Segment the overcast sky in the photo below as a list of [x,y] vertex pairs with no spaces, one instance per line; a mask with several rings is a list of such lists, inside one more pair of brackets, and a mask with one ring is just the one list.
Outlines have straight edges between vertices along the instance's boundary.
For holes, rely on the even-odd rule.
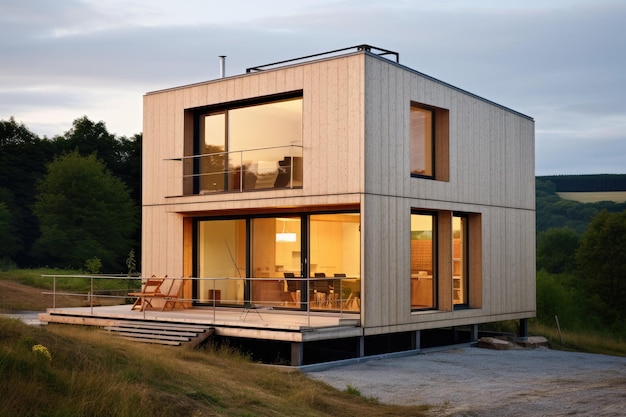
[[52,137],[69,131],[72,121],[85,115],[94,122],[104,121],[110,133],[127,137],[142,131],[142,96],[147,92],[219,77],[218,55],[227,55],[226,75],[242,74],[245,68],[364,43],[399,52],[401,64],[535,118],[536,126],[536,175],[567,174],[626,173],[626,1],[622,0],[316,0],[105,0],[0,0],[0,120],[7,120],[12,116],[40,136]]

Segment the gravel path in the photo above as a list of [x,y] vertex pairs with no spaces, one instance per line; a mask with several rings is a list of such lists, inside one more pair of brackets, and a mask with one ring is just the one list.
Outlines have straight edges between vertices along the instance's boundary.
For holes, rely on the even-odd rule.
[[342,390],[349,385],[359,390],[363,396],[379,398],[380,402],[409,405],[429,404],[434,415],[457,416],[592,416],[596,417],[613,416],[626,416],[626,358],[592,354],[563,352],[543,348],[500,351],[468,347],[422,354],[403,358],[375,360],[307,374]]

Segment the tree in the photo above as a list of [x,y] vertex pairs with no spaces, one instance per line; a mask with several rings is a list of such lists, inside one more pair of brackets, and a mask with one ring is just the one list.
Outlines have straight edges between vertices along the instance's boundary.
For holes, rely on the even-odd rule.
[[119,179],[113,176],[95,155],[82,156],[76,151],[57,158],[49,164],[47,174],[38,187],[37,201],[34,207],[34,211],[40,223],[41,235],[33,247],[33,254],[41,261],[51,265],[81,267],[89,259],[96,257],[102,260],[103,267],[111,271],[122,271],[126,255],[132,246],[131,238],[137,226],[134,204],[129,195],[128,187]]
[[552,228],[538,235],[537,244],[537,270],[545,269],[547,272],[556,274],[573,271],[576,267],[576,255],[580,242],[580,238],[576,231],[569,227],[564,227],[560,228]]
[[59,153],[67,153],[75,151],[82,156],[86,156],[94,154],[104,163],[109,170],[115,171],[114,167],[121,159],[120,155],[121,149],[120,143],[115,136],[107,131],[105,123],[102,121],[95,123],[90,120],[86,115],[73,121],[72,128],[63,135],[55,138]]
[[53,160],[54,146],[52,142],[42,139],[11,118],[7,121],[0,121],[0,201],[4,202],[12,217],[14,238],[19,242],[19,247],[12,257],[19,265],[26,265],[30,263],[28,252],[39,233],[37,222],[30,209],[35,201],[37,183],[45,174],[45,165]]
[[13,259],[13,258],[20,248],[19,241],[16,235],[13,216],[4,202],[0,201],[0,240],[2,243],[0,246],[0,260],[5,259]]
[[626,304],[624,300],[626,296],[626,211],[618,213],[610,213],[602,210],[592,221],[589,227],[582,236],[580,246],[576,256],[581,274],[581,284],[590,295],[597,295],[601,301],[606,307],[603,312],[605,319],[615,322],[626,320]]

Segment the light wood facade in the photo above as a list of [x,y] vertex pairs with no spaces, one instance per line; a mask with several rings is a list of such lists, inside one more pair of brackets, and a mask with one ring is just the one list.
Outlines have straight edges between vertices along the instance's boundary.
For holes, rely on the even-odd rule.
[[[534,178],[534,123],[533,119],[363,50],[353,53],[149,93],[144,98],[143,159],[143,230],[142,271],[144,275],[194,276],[193,219],[219,216],[223,218],[277,212],[330,212],[349,209],[360,214],[360,269],[361,287],[360,324],[363,336],[527,318],[535,316],[535,201]],[[199,194],[189,194],[183,188],[183,157],[188,155],[195,125],[190,110],[301,91],[302,103],[302,188]],[[411,307],[411,253],[410,226],[412,209],[437,213],[437,271],[435,308],[420,310]],[[434,129],[444,137],[435,139],[435,179],[410,176],[410,132],[409,109],[412,102],[443,110]],[[461,308],[454,308],[451,225],[454,213],[466,213],[468,228],[467,304]],[[192,288],[185,288],[185,296],[192,297]]]

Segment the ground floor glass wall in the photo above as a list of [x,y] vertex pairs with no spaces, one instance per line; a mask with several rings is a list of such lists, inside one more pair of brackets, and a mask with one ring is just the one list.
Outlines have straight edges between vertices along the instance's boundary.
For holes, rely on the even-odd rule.
[[361,296],[360,255],[360,215],[356,213],[320,213],[249,217],[241,219],[200,220],[196,222],[197,237],[195,250],[196,268],[199,278],[218,278],[214,280],[200,280],[195,288],[200,304],[212,304],[215,299],[219,305],[246,305],[247,303],[299,310],[340,310],[359,311]]
[[[236,278],[246,277],[247,266],[246,247],[246,220],[218,220],[197,222],[197,276],[205,279],[197,281],[195,298],[201,303],[213,304],[220,303],[244,305],[244,281]],[[227,281],[224,277],[234,278]]]

